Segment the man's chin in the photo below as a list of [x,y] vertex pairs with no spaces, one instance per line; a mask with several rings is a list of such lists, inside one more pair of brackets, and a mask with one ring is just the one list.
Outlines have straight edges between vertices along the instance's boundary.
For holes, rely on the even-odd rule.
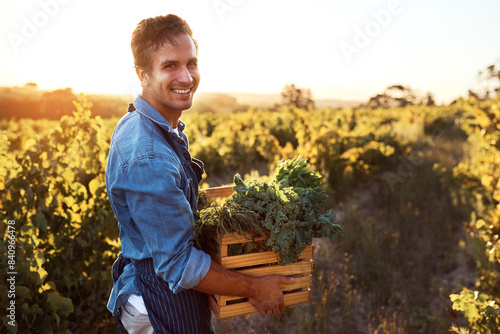
[[186,110],[192,107],[192,99],[188,100],[190,101],[180,101],[180,102],[175,104],[175,109],[179,110],[180,111]]

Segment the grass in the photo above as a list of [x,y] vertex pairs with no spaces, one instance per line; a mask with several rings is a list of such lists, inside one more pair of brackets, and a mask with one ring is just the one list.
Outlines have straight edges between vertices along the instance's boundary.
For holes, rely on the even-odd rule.
[[[452,324],[461,321],[451,309],[449,294],[457,292],[467,281],[468,273],[475,271],[469,256],[457,245],[465,237],[463,225],[466,218],[454,211],[448,192],[431,168],[436,161],[451,166],[461,159],[463,153],[461,140],[444,136],[439,141],[428,137],[415,142],[415,148],[422,159],[412,172],[391,188],[382,175],[353,189],[340,206],[334,209],[338,214],[338,222],[344,226],[344,237],[341,242],[333,243],[327,240],[315,240],[315,263],[311,299],[310,303],[288,308],[281,316],[265,318],[255,315],[214,322],[217,333],[428,333],[446,333]],[[392,172],[398,173],[397,165]]]

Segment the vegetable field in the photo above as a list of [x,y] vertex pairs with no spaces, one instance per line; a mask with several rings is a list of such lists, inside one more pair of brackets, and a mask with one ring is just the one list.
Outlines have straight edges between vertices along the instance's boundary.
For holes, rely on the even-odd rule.
[[[311,170],[320,174],[319,195],[328,194],[324,210],[332,210],[343,229],[343,238],[334,242],[326,238],[314,239],[314,269],[310,303],[289,308],[278,317],[263,318],[258,315],[213,322],[218,333],[261,333],[392,333],[497,332],[500,325],[500,101],[499,97],[486,101],[460,99],[448,106],[412,106],[384,109],[300,109],[285,107],[275,110],[250,109],[232,114],[194,114],[187,112],[183,117],[192,155],[205,162],[206,171],[203,188],[230,184],[238,172],[241,188],[244,180],[267,183],[280,161],[300,156],[307,159]],[[117,224],[107,198],[104,174],[111,135],[117,120],[92,117],[90,104],[80,95],[73,117],[63,116],[59,121],[39,120],[0,120],[0,214],[1,218],[0,301],[2,312],[1,333],[117,333],[117,325],[105,307],[112,284],[111,266],[120,249]]]

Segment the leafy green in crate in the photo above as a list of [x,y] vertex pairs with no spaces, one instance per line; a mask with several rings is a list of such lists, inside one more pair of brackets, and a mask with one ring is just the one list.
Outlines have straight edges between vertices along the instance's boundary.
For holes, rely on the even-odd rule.
[[[245,183],[239,174],[234,175],[234,194],[221,206],[224,207],[228,203],[234,203],[243,215],[251,214],[255,218],[262,230],[268,233],[267,246],[279,254],[279,263],[283,265],[291,263],[297,259],[305,248],[312,242],[313,238],[326,237],[333,239],[342,236],[342,226],[334,224],[335,216],[331,210],[324,212],[328,199],[326,192],[320,186],[320,173],[311,171],[305,159],[299,158],[293,160],[282,162],[275,173],[273,180],[269,183],[257,180],[250,180]],[[227,226],[231,226],[231,232],[240,232],[253,233],[253,231],[247,230],[245,226],[253,225],[242,219],[243,225],[236,221],[237,214],[229,214],[225,211],[209,209],[210,210],[202,210],[197,226],[198,235],[205,233],[203,226],[207,224],[223,225],[217,228],[218,233],[227,234]],[[224,218],[219,214],[224,213]]]
[[310,169],[306,159],[299,156],[298,158],[284,161],[285,162],[280,163],[275,173],[274,178],[275,182],[279,183],[283,187],[289,187],[289,186],[302,188],[315,187],[320,187],[321,183],[321,177],[319,173],[315,172]]
[[214,205],[200,211],[200,217],[196,222],[196,234],[195,243],[199,249],[206,247],[218,251],[215,239],[216,235],[227,235],[232,233],[236,233],[243,235],[246,233],[254,235],[265,235],[265,231],[261,224],[259,215],[252,211],[229,199],[221,205]]

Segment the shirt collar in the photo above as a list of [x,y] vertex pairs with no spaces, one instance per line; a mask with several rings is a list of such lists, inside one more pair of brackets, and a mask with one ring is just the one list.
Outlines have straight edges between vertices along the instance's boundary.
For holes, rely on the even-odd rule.
[[[138,95],[135,100],[133,104],[136,110],[140,113],[154,122],[165,128],[170,132],[173,132],[173,128],[166,120],[160,112],[153,106]],[[177,129],[178,128],[180,132],[184,132],[183,131],[185,127],[185,123],[181,120],[179,120]]]

